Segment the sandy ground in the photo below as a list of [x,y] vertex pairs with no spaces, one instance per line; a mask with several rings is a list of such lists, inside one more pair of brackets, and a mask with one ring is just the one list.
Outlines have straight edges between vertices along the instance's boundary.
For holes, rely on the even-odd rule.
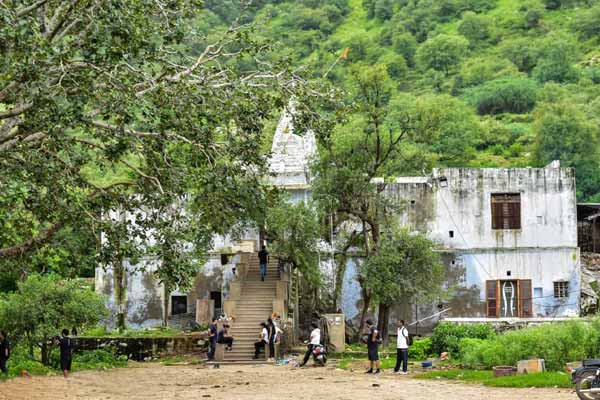
[[195,365],[181,366],[165,366],[153,363],[134,367],[104,371],[90,371],[73,374],[68,380],[58,376],[23,378],[14,379],[0,384],[0,400],[69,400],[73,399],[106,400],[150,400],[159,399],[196,400],[205,398],[233,400],[299,399],[350,400],[368,399],[387,400],[472,400],[476,399],[495,400],[573,400],[577,397],[572,391],[555,389],[503,389],[438,381],[428,381],[393,375],[387,372],[379,376],[366,375],[362,372],[337,371],[334,367],[297,369],[287,366],[222,366],[218,369]]

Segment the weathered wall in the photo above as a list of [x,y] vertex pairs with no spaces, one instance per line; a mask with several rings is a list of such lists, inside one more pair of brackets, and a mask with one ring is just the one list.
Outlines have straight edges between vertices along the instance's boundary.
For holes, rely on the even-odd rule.
[[[124,284],[126,290],[125,301],[126,326],[131,329],[141,329],[162,326],[164,317],[164,288],[155,278],[153,274],[158,266],[158,261],[145,261],[144,268],[139,264],[134,266],[126,262],[127,272]],[[221,265],[220,254],[211,254],[193,283],[192,289],[188,292],[172,291],[169,296],[180,295],[187,295],[187,313],[195,313],[197,299],[210,298],[210,291],[218,291],[226,293],[229,282],[233,277],[231,271],[233,264]],[[117,324],[118,308],[116,298],[114,275],[112,268],[103,269],[99,266],[96,270],[96,277],[95,284],[97,292],[103,294],[106,298],[106,304],[110,314],[105,323],[109,329],[114,329]],[[167,316],[171,317],[171,304],[170,297],[167,309]]]
[[[450,298],[443,302],[443,308],[453,308],[447,317],[485,317],[485,280],[505,280],[532,279],[534,317],[565,317],[578,315],[580,282],[579,253],[577,246],[577,215],[574,174],[572,169],[550,168],[492,169],[450,168],[433,170],[432,177],[415,177],[401,178],[387,186],[384,196],[402,208],[398,218],[401,225],[423,232],[439,243],[446,269],[447,287],[452,289]],[[509,230],[492,230],[491,197],[492,193],[521,193],[521,229]],[[356,280],[356,265],[361,260],[351,259],[347,264],[340,302],[344,313],[349,319],[358,319],[361,307],[360,286]],[[391,321],[400,318],[412,321],[439,312],[437,305],[427,304],[397,306],[393,311]],[[554,281],[565,280],[569,282],[569,296],[565,299],[554,299]],[[420,325],[422,329],[428,329],[436,320],[432,319]],[[440,184],[439,177],[445,177],[447,184]]]
[[[125,322],[127,326],[137,329],[161,326],[163,319],[163,304],[164,298],[162,285],[158,285],[153,275],[158,265],[157,261],[148,259],[144,261],[145,265],[144,269],[140,270],[139,266],[133,266],[128,261],[124,262],[125,272],[123,286],[125,290],[124,302]],[[96,267],[95,287],[97,292],[105,296],[106,300],[106,305],[109,310],[109,316],[105,321],[106,326],[111,329],[117,327],[117,316],[119,309],[116,298],[116,286],[114,270],[110,266],[106,268]]]

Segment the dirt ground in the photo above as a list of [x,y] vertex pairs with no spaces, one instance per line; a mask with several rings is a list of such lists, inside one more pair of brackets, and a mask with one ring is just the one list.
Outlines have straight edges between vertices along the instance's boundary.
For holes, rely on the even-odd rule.
[[573,400],[577,397],[572,391],[555,389],[503,389],[436,381],[428,381],[393,375],[389,371],[377,377],[362,373],[337,370],[333,367],[299,369],[288,366],[222,366],[218,369],[198,365],[168,366],[152,363],[127,368],[104,371],[91,371],[76,373],[66,380],[58,376],[20,378],[0,383],[0,400],[72,400],[142,400],[164,399],[171,400],[225,399],[229,400],[304,399],[349,400],[369,399],[386,400],[471,400],[479,399],[494,400]]

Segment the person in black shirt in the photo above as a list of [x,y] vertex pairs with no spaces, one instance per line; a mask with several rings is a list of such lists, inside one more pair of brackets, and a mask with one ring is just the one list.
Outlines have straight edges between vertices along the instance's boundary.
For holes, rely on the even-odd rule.
[[[379,335],[378,331],[371,320],[367,320],[366,322],[368,330],[367,345],[368,354],[368,358],[370,362],[370,368],[366,373],[373,374],[380,374],[380,363],[378,351],[379,341],[380,343]],[[374,367],[376,369],[374,372]]]
[[261,250],[260,250],[258,254],[260,266],[260,272],[261,280],[264,281],[267,274],[267,266],[269,259],[269,254],[267,250],[266,251],[266,246],[263,245]]
[[5,331],[0,331],[0,370],[3,374],[7,375],[8,373],[7,362],[9,358],[10,354],[10,344],[7,335]]
[[58,342],[60,349],[60,366],[64,376],[66,379],[68,376],[68,374],[71,369],[72,359],[72,350],[73,346],[72,344],[72,340],[69,336],[69,329],[62,329],[62,337],[58,338]]
[[217,327],[217,318],[212,317],[212,321],[209,325],[209,340],[210,346],[208,354],[208,360],[210,361],[214,361],[214,358],[218,336]]
[[223,344],[227,345],[226,349],[230,351],[232,350],[232,346],[234,339],[230,334],[229,336],[228,328],[229,330],[229,325],[225,324],[221,330],[219,331],[218,336],[217,343]]

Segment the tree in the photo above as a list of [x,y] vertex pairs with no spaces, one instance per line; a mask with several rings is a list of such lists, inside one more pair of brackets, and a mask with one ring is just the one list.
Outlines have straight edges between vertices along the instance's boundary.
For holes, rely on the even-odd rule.
[[536,103],[538,86],[534,80],[523,78],[502,78],[486,82],[479,86],[466,91],[467,97],[470,102],[475,105],[479,114],[521,113],[526,113],[532,110]]
[[600,151],[598,139],[598,122],[590,119],[580,109],[577,105],[565,102],[545,104],[536,109],[535,120],[533,128],[536,135],[536,143],[535,152],[538,162],[543,165],[555,160],[561,160],[563,166],[575,168],[577,183],[577,196],[579,201],[587,201],[591,199],[598,199],[600,183],[597,172],[600,167],[599,163]]
[[303,202],[293,204],[284,200],[279,200],[278,204],[268,207],[266,222],[267,237],[270,243],[272,253],[277,256],[280,260],[301,272],[303,277],[313,286],[317,286],[320,281],[320,271],[318,263],[318,243],[321,236],[320,224],[314,206]]
[[[0,193],[10,193],[0,202],[4,207],[0,213],[15,229],[9,240],[1,242],[0,258],[19,258],[38,249],[66,228],[93,231],[98,240],[100,230],[106,229],[103,218],[107,209],[138,213],[129,203],[136,202],[144,208],[165,211],[185,197],[188,218],[197,220],[192,237],[204,239],[254,217],[255,201],[263,196],[262,176],[266,170],[265,158],[261,151],[264,124],[274,110],[282,107],[293,94],[297,98],[299,115],[306,109],[304,100],[320,91],[309,90],[306,80],[292,73],[285,62],[270,62],[270,45],[253,37],[251,27],[234,20],[228,29],[207,38],[193,28],[200,9],[197,1],[112,1],[105,4],[88,0],[75,2],[11,1],[0,3],[0,71]],[[181,242],[170,234],[179,230],[167,228],[161,218],[149,218],[144,221],[145,228],[164,229],[158,234],[163,244]],[[176,267],[168,272],[174,283],[185,285],[190,273],[179,273]],[[310,121],[317,113],[307,113],[303,121]],[[27,264],[23,258],[19,265],[27,271]]]
[[416,57],[419,65],[424,69],[432,69],[443,72],[446,76],[460,62],[467,53],[468,47],[468,40],[461,36],[453,36],[444,34],[440,34],[426,41],[418,48]]
[[379,251],[367,260],[363,266],[366,286],[371,291],[374,301],[379,304],[379,314],[378,327],[387,345],[388,335],[388,326],[390,309],[393,305],[401,303],[409,303],[418,297],[421,302],[435,299],[441,293],[444,276],[444,270],[439,253],[435,251],[436,245],[424,235],[419,233],[410,232],[406,229],[393,229],[383,234],[379,246]]
[[479,15],[469,11],[464,13],[461,21],[458,26],[458,32],[469,40],[472,45],[489,39],[491,34],[490,30],[492,23],[491,19],[487,16],[483,15]]
[[74,327],[78,329],[95,326],[100,319],[106,315],[106,309],[102,298],[80,280],[64,280],[55,274],[45,275],[32,274],[24,281],[19,283],[17,291],[6,295],[0,299],[0,325],[14,337],[25,342],[29,347],[32,358],[34,354],[33,350],[37,345],[41,351],[41,362],[45,365],[49,365],[49,352],[51,348],[49,344],[52,338],[58,335],[62,329],[70,329]]
[[549,35],[548,37],[540,41],[538,45],[538,52],[539,58],[536,66],[533,70],[533,75],[538,81],[543,82],[553,81],[558,82],[570,82],[577,81],[579,77],[579,71],[575,69],[574,63],[578,56],[577,44],[568,36],[556,35]]
[[598,38],[600,34],[600,5],[597,5],[589,9],[579,11],[573,23],[573,27],[576,32],[578,32],[581,38],[584,39]]
[[[389,102],[391,97],[391,82],[385,66],[377,65],[372,67],[352,69],[353,83],[351,90],[354,102],[354,115],[346,124],[337,127],[330,136],[320,138],[322,142],[322,150],[319,158],[313,166],[315,179],[313,183],[313,197],[324,215],[335,214],[334,229],[339,230],[348,225],[356,227],[349,242],[351,246],[360,237],[361,255],[368,259],[373,254],[378,252],[381,228],[384,215],[389,215],[394,205],[385,200],[381,194],[385,189],[385,183],[375,184],[374,178],[393,176],[412,171],[419,171],[426,166],[427,161],[420,158],[423,153],[415,152],[409,144],[413,137],[408,116],[399,111],[393,115]],[[364,277],[361,273],[357,279],[361,282],[363,300],[360,327],[361,331],[371,302],[370,290],[364,284]]]
[[425,153],[429,152],[428,157],[436,160],[439,164],[449,166],[463,166],[467,164],[474,158],[475,150],[474,146],[482,130],[476,115],[471,108],[459,99],[445,95],[424,95],[416,97],[409,95],[397,96],[390,101],[390,117],[395,118],[401,118],[404,113],[411,122],[412,135],[420,139],[421,145],[413,150]]

